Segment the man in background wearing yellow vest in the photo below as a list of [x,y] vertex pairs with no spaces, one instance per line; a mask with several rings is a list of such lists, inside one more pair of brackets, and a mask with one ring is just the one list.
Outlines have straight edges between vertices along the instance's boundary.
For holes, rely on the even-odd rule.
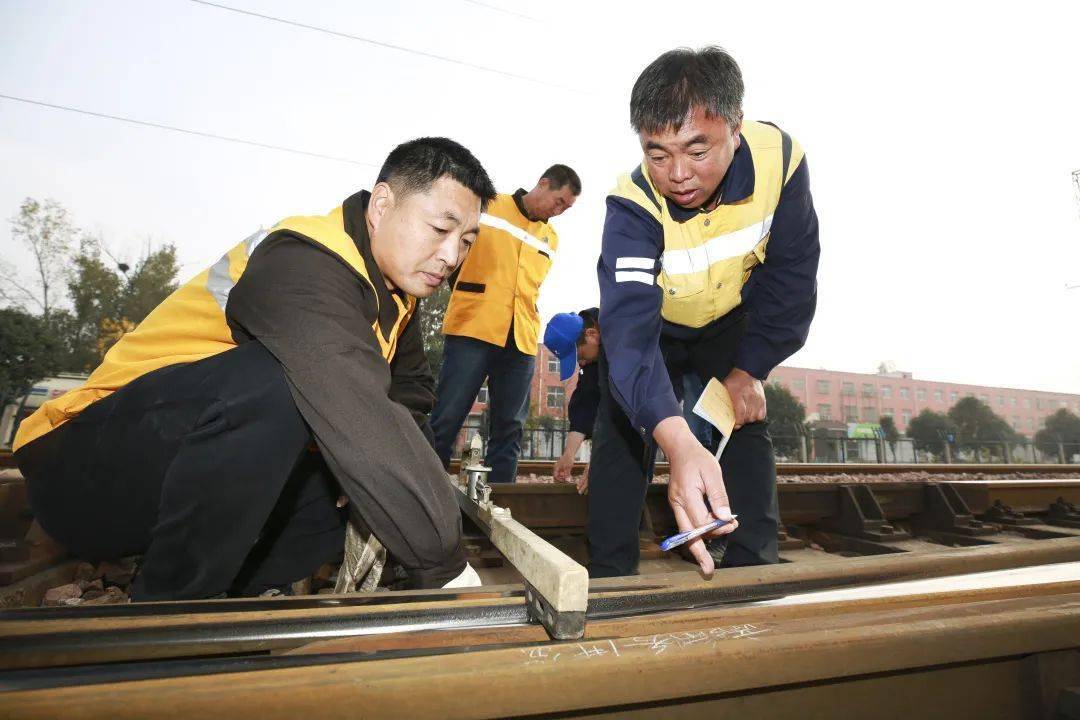
[[[600,323],[604,341],[600,367],[601,401],[593,439],[588,522],[591,576],[627,575],[635,571],[638,559],[638,524],[657,444],[671,463],[668,496],[681,532],[738,514],[738,521],[713,532],[712,547],[697,539],[688,548],[706,574],[720,559],[726,566],[776,563],[778,558],[775,468],[762,384],[774,367],[803,346],[815,311],[819,231],[802,148],[775,125],[742,119],[743,80],[735,60],[720,48],[682,49],[663,54],[641,73],[630,95],[631,125],[638,135],[645,158],[609,195],[598,275],[601,294]],[[718,463],[714,456],[719,433],[708,450],[695,438],[681,412],[678,400],[686,373],[721,381],[734,402],[735,429]]]
[[[496,193],[483,167],[467,149],[446,138],[423,138],[400,145],[388,157],[371,192],[359,191],[326,216],[290,217],[234,246],[219,261],[171,294],[138,327],[113,346],[83,387],[47,403],[19,427],[15,456],[27,480],[31,506],[43,528],[76,555],[90,561],[144,555],[132,594],[138,601],[256,594],[297,581],[341,554],[350,508],[405,569],[414,588],[479,583],[462,554],[460,513],[443,470],[422,428],[435,398],[416,313],[417,299],[431,295],[458,265],[477,236],[481,212]],[[341,492],[353,502],[339,509]]]
[[558,246],[558,237],[548,221],[571,208],[582,189],[578,174],[563,164],[550,167],[530,192],[520,189],[512,195],[499,194],[481,218],[480,236],[454,281],[453,290],[444,320],[445,348],[436,401],[431,420],[437,454],[447,467],[459,433],[483,383],[487,378],[489,430],[486,464],[492,467],[490,482],[514,482],[524,422],[528,413],[530,385],[534,372],[539,326],[537,297]]

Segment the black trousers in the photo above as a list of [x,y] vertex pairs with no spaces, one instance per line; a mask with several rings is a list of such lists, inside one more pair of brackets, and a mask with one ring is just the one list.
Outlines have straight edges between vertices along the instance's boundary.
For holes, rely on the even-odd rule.
[[[640,437],[610,392],[607,358],[602,351],[599,362],[600,401],[594,430],[589,480],[587,529],[590,549],[590,577],[608,577],[635,574],[639,559],[638,527],[655,458],[655,444]],[[722,566],[727,567],[778,563],[778,514],[775,459],[767,421],[748,424],[734,433],[719,460],[732,511],[738,515],[739,527],[729,538]],[[734,366],[734,349],[746,326],[742,318],[733,318],[729,323],[720,322],[715,330],[690,341],[661,335],[661,348],[676,394],[681,396],[683,374],[694,371],[705,382],[714,377],[722,380]]]
[[337,485],[319,455],[310,451],[311,434],[295,405],[281,365],[259,342],[252,342],[196,362],[165,367],[141,377],[89,407],[71,421],[17,451],[16,458],[27,480],[30,504],[42,527],[77,556],[92,561],[144,554],[134,587],[133,600],[200,599],[223,594],[250,595],[297,580],[341,556],[348,511],[336,508]]

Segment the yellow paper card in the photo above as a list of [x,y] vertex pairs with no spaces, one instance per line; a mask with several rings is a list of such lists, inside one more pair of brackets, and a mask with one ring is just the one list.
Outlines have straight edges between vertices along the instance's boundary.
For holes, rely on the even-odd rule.
[[719,380],[712,378],[705,387],[693,409],[694,413],[714,426],[720,432],[721,438],[715,457],[719,458],[734,430],[735,418],[733,406],[729,393]]

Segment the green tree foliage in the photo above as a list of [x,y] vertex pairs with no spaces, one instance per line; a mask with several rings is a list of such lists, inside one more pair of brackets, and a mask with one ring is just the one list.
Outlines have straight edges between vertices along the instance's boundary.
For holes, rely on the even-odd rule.
[[442,284],[433,295],[421,301],[419,309],[419,318],[425,351],[432,374],[437,380],[441,369],[444,346],[444,336],[442,332],[442,323],[449,301],[451,290],[448,284]]
[[944,439],[948,434],[956,435],[957,431],[956,424],[946,415],[925,409],[912,419],[907,428],[907,435],[912,439],[917,450],[922,450],[938,454],[944,454]]
[[1012,441],[1016,439],[1016,434],[1006,420],[995,414],[989,405],[971,396],[963,398],[948,410],[948,416],[957,429],[958,441],[965,443],[988,441]]
[[770,432],[773,436],[775,450],[779,455],[792,457],[799,453],[800,442],[797,437],[802,434],[805,421],[805,408],[791,392],[781,385],[774,383],[765,383],[766,406],[770,427]]
[[[1064,409],[1060,409],[1046,419],[1045,426],[1036,433],[1035,440],[1037,447],[1043,452],[1057,457],[1058,452],[1058,443],[1062,443],[1067,445],[1080,444],[1080,417]],[[1072,452],[1077,452],[1071,448]]]
[[145,254],[126,275],[126,281],[123,286],[119,311],[115,318],[123,318],[137,325],[169,295],[177,289],[178,284],[176,280],[179,270],[179,266],[175,246],[167,244],[153,251],[148,247]]
[[883,436],[886,441],[890,443],[894,443],[899,439],[900,434],[895,424],[894,418],[890,415],[883,415],[879,421]]
[[900,434],[895,424],[894,418],[890,415],[884,415],[880,417],[879,423],[884,441],[892,451],[893,458],[895,459],[897,452],[897,444]]
[[771,432],[795,435],[805,422],[805,408],[791,392],[781,385],[774,383],[767,383],[764,388],[765,392],[767,413],[770,422]]
[[[111,258],[104,260],[101,241],[85,235],[75,250],[74,239],[78,232],[66,210],[53,200],[42,202],[27,198],[12,222],[12,236],[29,251],[33,262],[32,281],[21,281],[13,269],[0,272],[0,304],[38,315],[42,340],[58,358],[47,372],[66,371],[86,372],[95,368],[107,350],[123,333],[131,330],[157,305],[176,289],[176,279],[179,269],[175,247],[168,245],[154,250],[148,245],[144,255],[132,268]],[[14,352],[36,357],[39,353],[32,344],[13,348]]]
[[170,244],[148,252],[125,274],[116,263],[103,261],[99,240],[85,239],[78,255],[74,257],[68,287],[73,309],[73,322],[67,342],[71,352],[67,364],[72,369],[87,371],[99,364],[108,348],[125,333],[133,329],[177,287],[176,279],[179,269],[175,247]]
[[0,408],[23,395],[37,381],[54,373],[59,370],[64,348],[56,339],[55,334],[49,331],[47,319],[16,308],[1,308],[0,313]]

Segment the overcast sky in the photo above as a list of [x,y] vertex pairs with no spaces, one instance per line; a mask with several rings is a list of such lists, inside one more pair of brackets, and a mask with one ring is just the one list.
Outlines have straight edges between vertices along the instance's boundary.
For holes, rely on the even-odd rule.
[[[254,17],[186,0],[0,0],[0,94],[366,162],[359,165],[196,137],[0,99],[0,217],[11,218],[24,197],[55,198],[123,260],[136,258],[147,240],[176,243],[187,279],[252,231],[288,215],[324,213],[354,191],[371,185],[380,162],[395,144],[420,135],[448,135],[474,150],[503,192],[530,186],[546,166],[559,161],[578,169],[585,188],[576,206],[555,222],[562,244],[539,300],[543,317],[598,303],[595,273],[606,194],[619,174],[640,163],[640,149],[628,126],[628,93],[636,76],[657,54],[677,46],[723,45],[740,61],[746,82],[745,116],[779,123],[805,146],[822,231],[818,313],[806,347],[786,364],[870,373],[884,359],[920,378],[1080,393],[1080,287],[1080,229],[1080,211],[1069,173],[1080,168],[1080,7],[1075,3],[856,3],[682,4],[683,16],[665,16],[666,3],[425,0],[403,3],[222,0],[225,5],[435,55],[440,59]],[[5,227],[0,229],[0,258],[27,272],[31,267]]]

